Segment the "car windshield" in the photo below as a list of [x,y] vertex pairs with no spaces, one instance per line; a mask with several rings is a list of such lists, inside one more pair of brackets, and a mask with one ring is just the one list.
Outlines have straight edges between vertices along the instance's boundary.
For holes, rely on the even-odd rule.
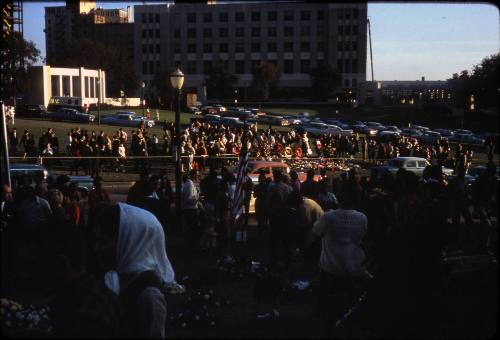
[[402,160],[392,159],[394,160],[390,160],[388,163],[389,166],[399,168],[403,167],[404,162]]

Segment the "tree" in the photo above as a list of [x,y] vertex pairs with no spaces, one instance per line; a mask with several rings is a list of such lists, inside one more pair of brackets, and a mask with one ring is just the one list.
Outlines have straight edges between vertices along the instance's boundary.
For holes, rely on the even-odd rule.
[[139,79],[130,61],[127,57],[127,53],[124,49],[111,48],[107,47],[100,43],[87,39],[82,39],[73,43],[72,48],[66,50],[64,57],[55,62],[53,66],[66,67],[71,67],[75,68],[82,67],[94,69],[100,68],[106,71],[107,85],[107,89],[108,95],[119,97],[120,90],[124,90],[127,93],[133,93],[138,87],[139,83]]
[[159,102],[160,106],[165,107],[173,108],[174,100],[174,92],[170,80],[170,76],[174,69],[168,69],[166,70],[162,70],[157,72],[154,76],[153,81],[153,85],[156,91],[156,96],[160,98]]
[[258,99],[264,100],[268,100],[270,95],[270,90],[273,86],[277,86],[280,77],[280,73],[277,67],[274,63],[262,62],[251,70],[253,75],[251,87],[253,92]]
[[18,31],[12,31],[3,39],[1,49],[2,56],[1,71],[2,96],[8,98],[23,93],[27,93],[30,89],[30,83],[28,80],[27,68],[38,61],[40,57],[40,52],[32,41],[26,41]]
[[234,86],[238,81],[238,77],[234,75],[229,72],[226,65],[222,64],[217,64],[210,70],[206,77],[207,97],[220,99],[232,99],[234,96]]
[[333,93],[334,90],[341,86],[342,77],[340,73],[334,68],[330,65],[326,64],[322,64],[313,69],[310,74],[312,83],[312,92],[313,96],[317,99],[327,100]]

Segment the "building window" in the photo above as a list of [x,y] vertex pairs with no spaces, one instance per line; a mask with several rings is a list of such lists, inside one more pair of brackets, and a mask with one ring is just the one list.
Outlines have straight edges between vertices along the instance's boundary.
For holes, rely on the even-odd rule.
[[245,47],[244,43],[240,42],[236,42],[235,45],[235,53],[243,53],[244,51],[244,47]]
[[338,59],[337,62],[337,71],[341,73],[343,73],[343,61],[342,59]]
[[345,19],[350,19],[351,17],[351,10],[349,7],[347,10],[346,8],[344,15]]
[[160,22],[160,14],[156,14],[155,17],[155,22],[158,23]]
[[344,86],[345,88],[349,88],[350,86],[350,84],[349,79],[344,79]]
[[251,29],[251,33],[252,37],[260,37],[260,27],[254,27]]
[[149,14],[148,17],[150,23],[152,23],[154,19],[154,13],[147,13]]
[[325,16],[323,11],[321,10],[317,12],[317,17],[318,21],[323,21]]
[[251,52],[255,53],[260,52],[260,43],[252,43],[251,46]]
[[235,30],[235,36],[238,37],[244,37],[244,28],[242,27],[237,27]]
[[211,38],[212,36],[212,29],[210,28],[207,28],[203,29],[203,37],[206,38]]
[[153,44],[149,45],[149,51],[150,53],[154,53],[154,49],[155,45],[151,45]]
[[161,30],[157,29],[155,31],[156,38],[160,38],[160,31]]
[[301,11],[301,20],[306,21],[310,20],[311,18],[311,12],[309,11]]
[[149,31],[149,38],[153,38],[154,36],[154,31],[155,30],[151,29]]
[[275,43],[268,43],[268,52],[276,52],[277,50],[277,44]]
[[187,16],[187,22],[190,23],[196,23],[196,13],[188,13]]
[[343,26],[338,26],[338,35],[343,35],[344,33]]
[[358,33],[358,27],[359,26],[355,25],[353,26],[352,27],[352,34],[357,35]]
[[174,32],[174,38],[180,38],[181,32],[180,34],[180,29],[175,29]]
[[196,74],[196,61],[188,61],[187,64],[187,70],[188,74]]
[[245,20],[245,13],[243,12],[236,12],[235,15],[235,21],[237,22],[241,22]]
[[277,33],[276,27],[268,27],[268,36],[271,37],[276,37]]
[[356,88],[357,86],[357,80],[358,79],[354,78],[351,80],[351,84],[353,88]]
[[219,37],[224,38],[228,37],[228,29],[226,28],[219,28]]
[[294,19],[294,12],[292,11],[285,11],[284,16],[284,20],[287,21],[293,21]]
[[219,52],[222,53],[227,53],[228,51],[228,44],[226,43],[223,43],[219,44]]
[[302,26],[301,29],[301,35],[304,36],[309,36],[310,34],[310,26]]
[[174,45],[174,53],[181,53],[181,45],[177,43],[177,44]]
[[358,63],[357,59],[353,59],[352,62],[352,73],[358,73]]
[[275,11],[271,11],[269,12],[268,13],[268,21],[276,21],[277,19],[277,12]]
[[160,51],[160,44],[156,44],[156,53],[158,53],[159,55]]
[[203,13],[203,22],[206,23],[211,23],[212,21],[212,13]]
[[206,53],[212,53],[212,44],[204,44],[204,47],[203,52]]
[[323,25],[318,25],[317,28],[317,35],[323,35],[325,31],[325,26]]
[[228,13],[226,12],[223,12],[219,13],[219,22],[228,22]]
[[154,74],[155,70],[155,68],[154,61],[150,61],[149,64],[149,74]]
[[325,48],[324,42],[320,41],[318,41],[317,44],[317,52],[324,52]]
[[245,65],[245,61],[243,60],[239,60],[235,61],[235,73],[237,74],[241,74],[245,73],[244,71]]
[[351,28],[350,26],[346,26],[345,29],[345,33],[346,35],[350,35],[351,33]]
[[254,21],[260,21],[261,17],[260,12],[252,12],[251,15],[251,20]]
[[142,72],[143,74],[147,74],[147,61],[143,61],[142,66]]
[[344,45],[345,51],[350,51],[351,44],[349,43],[351,42],[346,41]]
[[344,62],[344,72],[346,73],[350,73],[351,71],[350,64],[350,60],[348,59],[347,58]]
[[285,27],[284,31],[284,35],[287,36],[293,36],[294,32],[293,27]]
[[343,9],[339,9],[337,14],[337,18],[339,19],[343,19]]
[[146,13],[142,13],[141,17],[141,21],[142,23],[146,23],[147,21],[147,15]]
[[187,38],[196,38],[196,28],[189,28],[187,31]]
[[284,45],[284,51],[287,52],[293,52],[293,42],[285,42]]
[[147,38],[147,30],[142,30],[142,38]]
[[196,44],[188,44],[187,48],[187,52],[190,53],[196,53]]
[[293,60],[285,60],[284,63],[284,73],[291,74],[289,73],[293,73]]
[[310,52],[310,42],[301,42],[301,51],[304,52]]
[[147,45],[143,44],[145,45],[142,45],[142,51],[143,53],[147,53]]
[[337,44],[337,50],[339,51],[343,51],[343,42],[341,41],[340,40]]
[[351,41],[352,49],[353,51],[357,51],[358,49],[358,43],[357,41],[353,41],[352,43]]
[[303,74],[309,74],[310,72],[310,61],[308,60],[301,60],[300,65],[301,70],[299,71]]
[[212,61],[204,61],[203,64],[204,72],[205,74],[209,74],[212,70]]
[[354,8],[353,11],[353,19],[357,19],[359,16],[359,10],[356,8]]

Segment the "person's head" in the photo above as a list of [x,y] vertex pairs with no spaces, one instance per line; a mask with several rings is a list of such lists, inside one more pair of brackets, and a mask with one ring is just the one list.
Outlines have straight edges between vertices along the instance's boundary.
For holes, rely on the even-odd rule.
[[273,171],[273,177],[275,182],[281,182],[283,179],[283,174],[281,170],[276,169],[274,170]]
[[258,182],[261,183],[265,183],[266,181],[266,177],[265,173],[261,172],[259,173]]
[[190,178],[192,181],[196,181],[198,178],[198,170],[194,169],[192,169],[189,173]]
[[292,181],[294,181],[298,180],[298,174],[295,170],[291,170],[293,171],[290,171],[290,177]]
[[306,179],[312,181],[314,178],[315,173],[314,169],[309,169],[308,171],[307,169],[306,177],[307,175]]
[[290,174],[285,174],[287,173],[283,174],[283,178],[282,179],[283,183],[290,185],[291,183],[291,179],[289,175]]
[[49,190],[48,199],[49,203],[52,209],[59,207],[63,207],[62,206],[64,200],[64,197],[62,193],[59,189],[54,189],[56,188]]
[[4,202],[12,202],[13,198],[12,193],[12,189],[9,185],[5,184],[2,187],[2,193],[1,200]]
[[161,186],[161,180],[160,176],[156,175],[152,175],[149,179],[147,183],[147,193],[148,195],[159,190]]

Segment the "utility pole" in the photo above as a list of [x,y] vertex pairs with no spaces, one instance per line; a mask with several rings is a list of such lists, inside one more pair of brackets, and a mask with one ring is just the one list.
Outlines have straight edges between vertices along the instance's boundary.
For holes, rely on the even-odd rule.
[[369,36],[370,52],[371,71],[371,77],[372,83],[374,80],[374,75],[373,62],[372,47],[371,30],[371,26],[369,17],[368,16],[367,20]]

